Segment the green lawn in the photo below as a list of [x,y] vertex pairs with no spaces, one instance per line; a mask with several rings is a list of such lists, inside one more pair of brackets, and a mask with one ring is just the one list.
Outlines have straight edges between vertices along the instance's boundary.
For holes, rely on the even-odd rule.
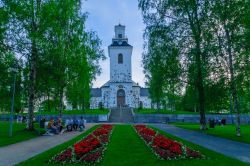
[[[83,111],[81,110],[65,110],[61,113],[67,115],[85,115],[83,114],[88,115],[86,114],[91,115],[105,115],[109,113],[109,110],[107,109],[102,109],[104,110],[98,109],[88,109]],[[50,112],[46,111],[42,111],[41,110],[41,115],[59,115],[59,112],[57,111],[52,111]],[[4,112],[0,112],[0,115],[7,115],[10,113]],[[39,115],[40,113],[40,112],[35,112],[36,115]],[[19,115],[21,114],[15,113],[15,115]],[[23,115],[27,115],[27,113],[23,113]]]
[[[193,148],[200,151],[209,158],[202,160],[197,159],[189,160],[169,161],[165,161],[157,159],[156,157],[144,143],[135,132],[131,125],[116,125],[113,132],[107,151],[105,152],[104,159],[96,166],[132,166],[136,165],[151,166],[157,165],[158,166],[172,166],[176,165],[180,166],[193,165],[197,166],[204,165],[221,165],[219,166],[234,165],[241,166],[246,164],[239,161],[214,152],[180,139],[167,134],[163,132],[162,133],[170,138],[180,141]],[[70,141],[60,145],[47,151],[32,158],[18,165],[24,166],[43,165],[47,165],[47,161],[56,154],[75,142],[81,138],[88,133],[94,130],[92,129],[82,135]],[[74,165],[83,165],[81,164],[71,164]],[[54,165],[60,165],[59,163]]]
[[[109,112],[109,110],[107,109],[99,110],[101,109],[89,109],[87,110],[83,110],[85,111],[79,110],[65,110],[61,113],[67,115],[81,115],[85,114],[96,115],[108,114]],[[57,115],[60,113],[55,111],[49,112],[47,112],[41,111],[41,114],[44,115]],[[34,113],[37,114],[39,114],[39,112]]]
[[[0,147],[8,145],[19,142],[34,138],[39,136],[39,132],[38,130],[30,132],[25,130],[26,124],[13,123],[13,136],[11,137],[9,137],[9,122],[0,122]],[[38,128],[38,124],[34,124],[36,125],[34,126]],[[41,133],[43,132],[42,130]]]
[[[182,111],[176,110],[178,111],[174,111],[162,109],[159,110],[155,109],[149,109],[143,108],[145,109],[136,109],[135,108],[134,113],[141,114],[192,114],[199,115],[199,112]],[[230,113],[220,113],[210,112],[206,112],[206,114],[214,114],[227,115]],[[243,115],[250,115],[250,113],[248,112],[244,113],[241,114]]]
[[[228,125],[224,126],[217,126],[214,128],[207,128],[209,129],[204,132],[210,135],[212,135],[229,139],[236,141],[242,142],[245,143],[250,143],[250,125],[241,125],[241,132],[242,136],[241,137],[237,137],[235,133],[236,133],[235,125]],[[191,130],[200,131],[199,127],[201,126],[199,124],[187,123],[172,123],[176,126],[182,128]]]
[[135,111],[134,109],[134,113],[141,114],[200,114],[197,112],[181,111],[173,111],[160,109],[159,111],[155,109],[136,109]]

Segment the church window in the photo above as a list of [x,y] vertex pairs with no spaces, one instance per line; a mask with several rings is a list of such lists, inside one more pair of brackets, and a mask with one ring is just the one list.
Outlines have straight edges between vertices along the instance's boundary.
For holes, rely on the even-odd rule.
[[122,38],[122,34],[118,34],[118,38]]
[[123,63],[123,56],[124,55],[120,54],[118,56],[118,63],[121,64]]

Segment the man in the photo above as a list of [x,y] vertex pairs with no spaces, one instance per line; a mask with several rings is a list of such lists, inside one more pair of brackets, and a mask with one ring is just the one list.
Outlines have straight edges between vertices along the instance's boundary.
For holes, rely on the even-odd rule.
[[78,129],[79,123],[76,117],[74,117],[73,122],[73,129],[76,131]]
[[80,132],[84,130],[85,128],[85,119],[84,121],[83,117],[81,117],[79,122],[79,126]]

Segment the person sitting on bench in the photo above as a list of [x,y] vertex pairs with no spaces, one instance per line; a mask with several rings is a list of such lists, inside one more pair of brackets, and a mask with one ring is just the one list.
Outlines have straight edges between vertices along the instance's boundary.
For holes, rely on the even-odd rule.
[[72,131],[73,127],[73,119],[66,119],[65,124],[67,131]]
[[49,121],[48,126],[48,128],[50,131],[51,132],[54,134],[58,134],[58,129],[55,125],[54,123],[54,119],[53,118]]
[[58,117],[56,125],[60,133],[61,133],[63,128],[62,121],[62,120],[63,119],[59,118]]
[[73,129],[76,131],[78,129],[79,123],[77,118],[75,117],[74,116],[73,123]]
[[79,122],[79,126],[80,132],[84,130],[85,128],[85,119],[84,121],[83,117],[81,117]]

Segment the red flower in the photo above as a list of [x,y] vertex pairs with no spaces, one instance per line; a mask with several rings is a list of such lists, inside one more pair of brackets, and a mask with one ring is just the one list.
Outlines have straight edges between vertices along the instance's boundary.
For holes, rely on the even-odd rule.
[[103,128],[99,128],[97,129],[93,132],[93,136],[94,135],[97,137],[102,135],[106,135],[109,134],[109,131]]
[[74,145],[74,150],[78,157],[80,157],[94,149],[100,146],[100,141],[96,138],[92,138],[90,139],[85,139],[78,143]]
[[67,149],[60,154],[55,157],[55,161],[60,162],[70,161],[72,157],[72,150],[69,148]]
[[185,148],[187,156],[187,157],[192,158],[201,158],[202,156],[200,153],[188,148],[188,147]]
[[180,155],[182,154],[181,144],[180,144],[165,137],[159,134],[159,135],[156,136],[153,141],[152,145],[153,147],[157,147],[161,148],[165,150],[168,150],[173,153]]
[[98,150],[92,153],[89,153],[83,156],[81,160],[82,161],[84,161],[88,163],[93,162],[95,162],[101,158],[102,154],[102,149]]

